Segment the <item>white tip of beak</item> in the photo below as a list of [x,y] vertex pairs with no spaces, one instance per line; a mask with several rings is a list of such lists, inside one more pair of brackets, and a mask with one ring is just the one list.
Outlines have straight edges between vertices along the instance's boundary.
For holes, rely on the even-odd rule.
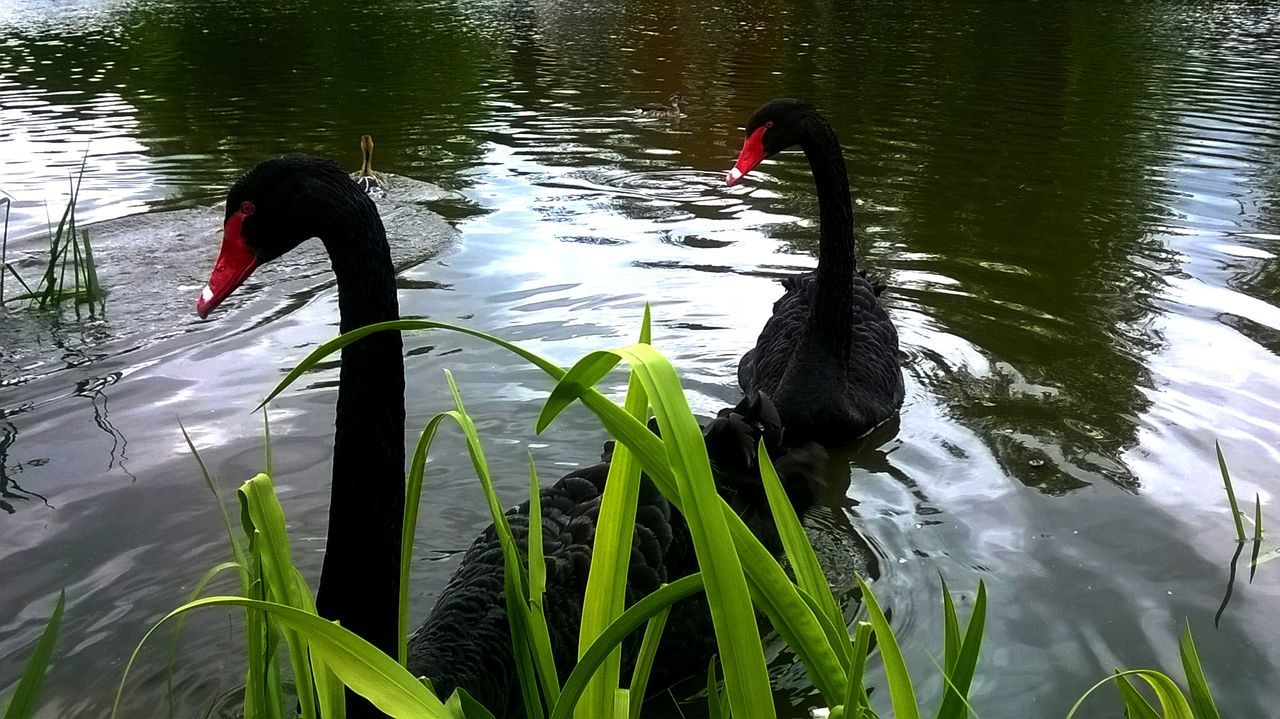
[[744,175],[736,166],[727,172],[726,181],[728,185],[732,185],[738,182]]
[[207,302],[211,300],[213,296],[213,291],[207,284],[200,294],[200,298],[202,302]]

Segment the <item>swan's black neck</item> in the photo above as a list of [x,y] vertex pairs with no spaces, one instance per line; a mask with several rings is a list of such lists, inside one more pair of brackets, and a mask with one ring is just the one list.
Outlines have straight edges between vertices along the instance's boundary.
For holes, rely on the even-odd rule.
[[852,325],[852,280],[857,267],[854,253],[853,214],[847,173],[841,148],[833,129],[825,119],[814,112],[806,115],[801,124],[801,146],[809,162],[816,186],[820,219],[820,247],[817,274],[817,302],[810,317],[811,326],[825,329],[822,334],[832,340],[835,347],[849,348],[847,338],[831,336]]
[[[400,332],[379,332],[343,348],[337,406],[328,537],[320,583],[318,609],[322,616],[338,621],[393,657],[396,652],[397,613],[400,542],[404,497],[404,370]],[[394,270],[384,229],[374,203],[344,176],[325,206],[325,214],[332,213],[322,236],[337,278],[342,332],[347,332],[369,324],[399,319]]]

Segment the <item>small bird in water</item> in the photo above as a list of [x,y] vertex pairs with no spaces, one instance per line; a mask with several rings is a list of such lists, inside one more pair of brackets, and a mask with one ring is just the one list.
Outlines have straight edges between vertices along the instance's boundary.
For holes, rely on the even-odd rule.
[[360,143],[362,158],[361,169],[351,176],[364,193],[377,197],[386,196],[387,184],[385,180],[379,173],[375,173],[372,168],[372,156],[374,144],[370,135],[366,134],[361,136]]
[[654,103],[636,106],[635,108],[642,117],[671,118],[678,118],[682,116],[682,108],[686,103],[681,94],[676,93],[671,95],[666,104],[660,104]]

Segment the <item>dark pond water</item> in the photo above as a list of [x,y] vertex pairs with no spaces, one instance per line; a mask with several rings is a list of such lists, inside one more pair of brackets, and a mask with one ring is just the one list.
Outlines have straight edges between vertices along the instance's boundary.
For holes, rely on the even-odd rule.
[[[68,177],[88,150],[79,217],[92,222],[108,297],[104,317],[50,316],[11,305],[0,311],[0,587],[0,688],[11,686],[61,586],[70,604],[41,716],[102,717],[132,646],[228,550],[219,517],[178,432],[183,421],[227,494],[263,465],[261,419],[248,411],[309,348],[336,333],[336,293],[317,245],[261,273],[208,323],[191,311],[218,244],[218,201],[237,174],[275,152],[312,151],[356,165],[361,132],[377,139],[376,167],[457,193],[424,205],[415,185],[383,205],[402,272],[401,310],[491,329],[563,362],[634,336],[646,299],[655,305],[657,344],[679,365],[695,409],[707,414],[738,395],[733,372],[780,292],[774,278],[814,265],[817,208],[802,155],[783,156],[742,187],[722,187],[749,111],[770,96],[805,96],[824,108],[844,143],[856,202],[860,258],[891,285],[888,303],[905,348],[908,395],[899,424],[863,443],[850,459],[848,498],[838,514],[874,547],[883,574],[877,585],[913,666],[928,674],[941,648],[939,573],[965,597],[984,579],[993,600],[974,704],[985,718],[1062,716],[1083,690],[1117,666],[1177,667],[1176,635],[1189,620],[1225,716],[1272,717],[1280,662],[1280,562],[1237,574],[1230,603],[1215,629],[1236,545],[1212,450],[1220,439],[1243,497],[1260,493],[1272,518],[1280,460],[1280,11],[1271,5],[1198,2],[1073,3],[735,2],[399,1],[321,2],[0,0],[0,189],[13,199],[8,259],[33,278],[47,220],[64,202]],[[531,431],[548,383],[504,354],[453,335],[408,336],[410,433],[448,404],[442,369],[455,371],[512,503],[523,493],[525,451],[532,448],[545,478],[595,457],[603,435],[579,409],[542,438]],[[329,367],[274,405],[272,431],[278,481],[304,571],[315,580],[323,545],[336,373]],[[433,463],[413,589],[415,617],[424,615],[462,546],[488,520],[457,439]],[[188,623],[174,673],[175,716],[197,716],[242,680],[235,620],[211,612]],[[157,716],[165,700],[164,641],[145,652],[124,700],[133,716]],[[681,91],[691,102],[682,121],[639,121],[627,108]],[[783,671],[783,703],[806,704],[794,670]],[[1087,715],[1119,716],[1111,693]]]

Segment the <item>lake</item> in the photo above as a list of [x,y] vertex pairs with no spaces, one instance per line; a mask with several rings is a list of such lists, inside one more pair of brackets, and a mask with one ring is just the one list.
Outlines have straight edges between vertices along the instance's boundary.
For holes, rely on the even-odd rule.
[[[1280,669],[1280,563],[1262,564],[1250,582],[1247,547],[1241,558],[1213,447],[1219,441],[1244,504],[1280,521],[1280,113],[1280,7],[1257,2],[819,2],[482,0],[326,2],[0,0],[0,189],[10,200],[7,259],[29,283],[42,272],[40,253],[83,161],[77,218],[89,226],[107,299],[95,317],[35,311],[13,301],[0,308],[0,690],[13,685],[62,587],[69,602],[41,716],[105,716],[127,657],[144,632],[230,552],[220,514],[181,435],[185,425],[230,506],[237,485],[265,467],[262,418],[250,410],[308,350],[337,333],[336,289],[318,242],[262,270],[206,322],[193,306],[217,253],[226,188],[245,170],[272,154],[308,151],[358,167],[360,134],[375,138],[374,167],[401,180],[382,207],[399,271],[401,311],[493,331],[567,365],[591,350],[631,342],[650,302],[655,344],[676,363],[695,411],[706,417],[739,397],[735,371],[781,292],[777,279],[815,266],[817,201],[802,153],[781,154],[735,188],[723,186],[751,110],[774,96],[809,98],[829,117],[843,143],[854,198],[859,262],[888,283],[885,302],[901,336],[908,395],[899,420],[852,448],[845,491],[826,506],[830,530],[866,541],[880,568],[875,586],[913,668],[930,677],[942,646],[940,574],[966,615],[980,579],[991,593],[985,647],[971,697],[984,718],[1062,717],[1083,691],[1116,668],[1160,667],[1181,679],[1176,639],[1189,621],[1224,716],[1273,717]],[[527,493],[527,451],[547,481],[598,456],[604,435],[584,408],[574,407],[541,437],[532,430],[550,383],[503,352],[456,334],[406,335],[408,442],[450,401],[442,370],[451,369],[479,426],[505,502]],[[272,461],[299,563],[314,587],[324,544],[337,372],[330,362],[271,404]],[[460,437],[440,438],[428,474],[412,588],[413,618],[419,621],[488,515]],[[232,715],[243,671],[236,615],[211,610],[186,622],[172,674],[174,716]],[[156,716],[167,703],[167,634],[144,650],[125,693],[126,716]],[[775,663],[784,714],[802,718],[816,701],[785,655]],[[631,108],[681,92],[688,101],[683,119],[641,119]],[[1103,689],[1083,713],[1119,716],[1114,689]],[[940,687],[916,687],[929,706]]]

